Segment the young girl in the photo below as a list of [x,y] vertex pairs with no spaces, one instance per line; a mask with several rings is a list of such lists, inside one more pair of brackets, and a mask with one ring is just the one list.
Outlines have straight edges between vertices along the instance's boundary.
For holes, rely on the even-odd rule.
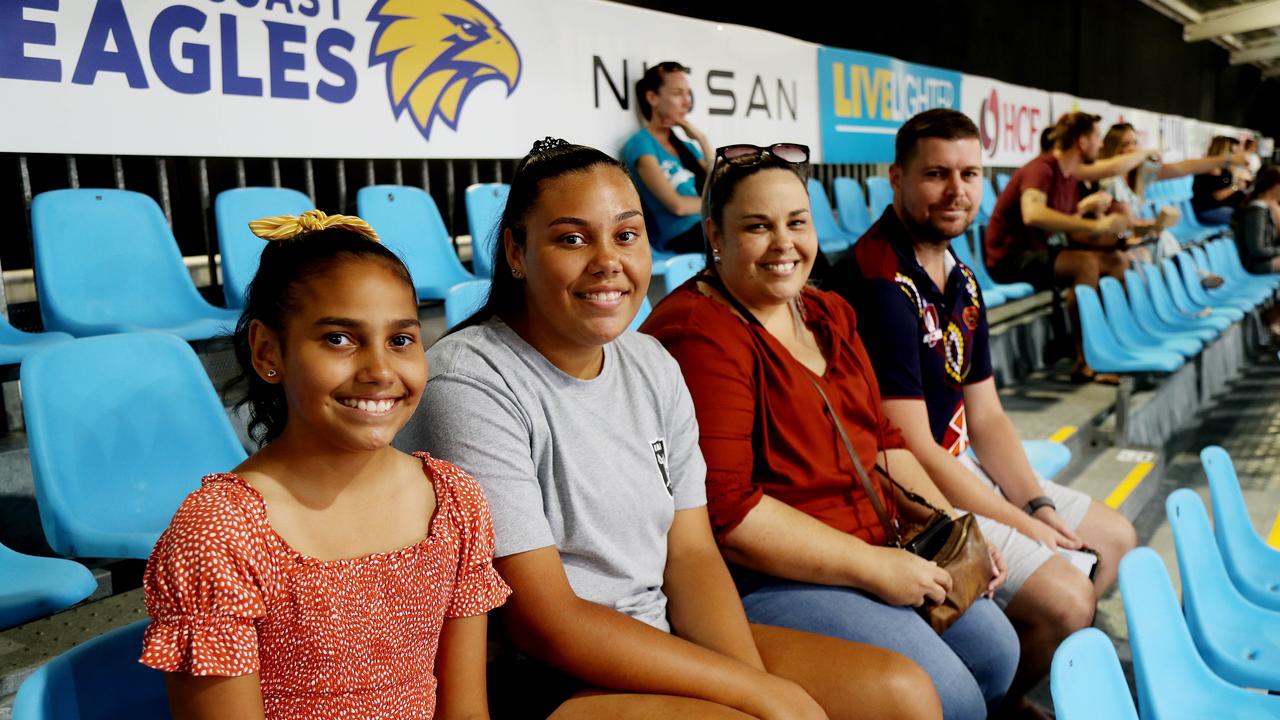
[[413,285],[406,267],[361,219],[313,211],[250,223],[254,232],[268,241],[233,340],[250,411],[249,431],[261,449],[231,472],[208,475],[181,506],[148,561],[144,584],[149,626],[141,662],[165,671],[174,718],[290,719],[295,718],[431,718],[439,702],[439,717],[485,717],[486,614],[511,593],[492,567],[492,527],[485,500],[474,480],[449,464],[420,453],[411,457],[389,446],[418,405],[427,376]]
[[525,681],[523,692],[503,694],[529,717],[582,718],[938,718],[941,712],[931,682],[919,667],[890,651],[792,630],[749,624],[708,526],[704,489],[705,472],[693,406],[677,365],[653,338],[625,331],[647,293],[651,259],[639,197],[623,166],[597,149],[544,140],[518,165],[500,224],[491,297],[476,315],[430,349],[431,386],[419,418],[405,430],[400,441],[443,453],[480,478],[493,505],[499,570],[515,591],[503,615],[520,652],[509,673]]

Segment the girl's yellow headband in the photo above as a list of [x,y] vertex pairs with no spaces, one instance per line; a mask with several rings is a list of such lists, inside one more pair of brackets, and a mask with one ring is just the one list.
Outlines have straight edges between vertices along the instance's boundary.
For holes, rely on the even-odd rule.
[[279,216],[259,219],[249,222],[249,228],[259,238],[269,241],[285,241],[294,239],[302,235],[331,228],[342,228],[359,234],[375,242],[380,242],[379,236],[367,222],[357,216],[329,215],[315,208],[297,216]]

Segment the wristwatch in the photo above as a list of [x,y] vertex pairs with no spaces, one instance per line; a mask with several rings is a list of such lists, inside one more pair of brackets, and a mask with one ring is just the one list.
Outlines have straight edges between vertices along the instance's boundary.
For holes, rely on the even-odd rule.
[[1032,515],[1039,509],[1046,506],[1056,510],[1056,505],[1052,499],[1047,496],[1042,495],[1031,499],[1026,505],[1024,509],[1027,514]]

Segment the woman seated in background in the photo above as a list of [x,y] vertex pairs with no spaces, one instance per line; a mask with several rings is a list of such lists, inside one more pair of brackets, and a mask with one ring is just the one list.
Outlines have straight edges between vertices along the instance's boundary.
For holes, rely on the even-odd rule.
[[[809,150],[801,145],[779,144],[766,148],[738,144],[718,150],[703,206],[710,249],[708,272],[696,276],[659,303],[641,330],[657,337],[679,362],[696,408],[702,450],[708,464],[707,489],[711,525],[727,559],[744,570],[737,578],[749,621],[793,628],[892,649],[918,662],[932,678],[947,718],[983,719],[1006,694],[1019,659],[1019,641],[1007,618],[992,601],[982,596],[940,636],[913,608],[941,601],[951,587],[952,576],[932,562],[892,546],[880,511],[893,520],[904,515],[897,493],[887,490],[884,476],[873,482],[875,497],[865,491],[853,463],[859,462],[874,476],[885,474],[948,513],[953,512],[882,412],[878,386],[870,361],[857,335],[854,311],[840,296],[805,286],[818,249],[805,182]],[[993,591],[1004,573],[996,552],[992,558],[1000,569],[987,592]],[[847,433],[858,457],[850,457],[841,433]],[[843,431],[828,411],[827,397]]]
[[1280,166],[1272,165],[1264,168],[1258,175],[1246,205],[1236,214],[1234,234],[1243,265],[1249,272],[1257,274],[1280,273],[1280,241],[1277,237],[1276,211],[1280,206]]
[[[693,104],[686,68],[677,62],[666,61],[649,68],[635,85],[636,102],[643,119],[642,127],[624,145],[622,155],[639,191],[651,244],[658,250],[674,253],[700,252],[702,248],[702,232],[700,226],[700,196],[706,177],[711,148],[708,139],[686,118]],[[694,142],[681,139],[673,130],[679,128]]]
[[1228,136],[1217,136],[1212,139],[1207,155],[1211,158],[1217,158],[1218,163],[1210,169],[1194,176],[1192,204],[1198,221],[1207,225],[1224,225],[1230,223],[1236,209],[1242,205],[1246,197],[1246,183],[1242,175],[1243,163],[1236,163],[1240,142]]
[[493,509],[498,570],[514,591],[503,618],[521,655],[495,671],[495,716],[510,702],[525,716],[636,718],[937,718],[941,712],[928,676],[908,659],[886,650],[778,627],[749,624],[709,528],[705,506],[705,472],[693,406],[676,364],[655,339],[626,331],[647,292],[652,267],[640,200],[624,167],[598,150],[547,139],[538,143],[517,168],[500,225],[491,295],[481,310],[433,346],[428,354],[431,375],[421,421],[409,424],[399,442],[423,445],[476,474]]

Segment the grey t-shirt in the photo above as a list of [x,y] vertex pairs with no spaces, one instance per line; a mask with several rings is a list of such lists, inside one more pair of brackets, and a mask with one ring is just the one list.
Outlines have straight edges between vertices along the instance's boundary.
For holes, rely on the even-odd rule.
[[491,507],[498,557],[554,545],[558,549],[571,585],[577,596],[612,608],[669,632],[662,584],[667,552],[667,534],[676,511],[705,505],[705,464],[699,448],[695,412],[678,364],[653,337],[629,332],[605,346],[604,368],[594,380],[579,380],[559,370],[504,323],[496,319],[443,338],[428,351],[429,381],[419,411],[397,438],[397,447],[422,449],[459,466],[479,480]]

